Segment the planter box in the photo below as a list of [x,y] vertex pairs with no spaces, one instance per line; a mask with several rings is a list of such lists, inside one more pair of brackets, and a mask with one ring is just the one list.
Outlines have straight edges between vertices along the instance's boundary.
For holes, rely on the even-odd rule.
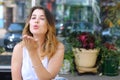
[[109,76],[115,76],[119,75],[119,58],[118,57],[114,58],[116,57],[112,57],[110,58],[105,58],[103,65],[103,74]]

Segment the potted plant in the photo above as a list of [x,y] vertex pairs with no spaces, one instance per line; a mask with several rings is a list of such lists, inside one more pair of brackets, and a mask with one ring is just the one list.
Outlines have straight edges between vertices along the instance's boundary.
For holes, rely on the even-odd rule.
[[99,36],[96,36],[96,34],[93,34],[89,32],[74,32],[76,33],[72,33],[67,39],[68,42],[71,43],[73,52],[74,53],[76,68],[77,69],[79,73],[89,72],[93,72],[96,73],[97,71],[96,61],[97,59],[100,48],[99,49],[100,42],[101,40]]
[[119,64],[119,60],[120,52],[118,48],[115,43],[105,42],[102,48],[101,47],[102,60],[101,58],[102,67],[102,71],[103,75],[111,76],[115,76],[119,74],[119,69],[118,71]]
[[[101,68],[103,68],[99,70],[105,75],[112,76],[118,75],[118,68],[120,60],[119,58],[120,54],[120,45],[119,47],[120,43],[120,34],[119,36],[120,32],[119,33],[120,29],[120,14],[119,16],[120,8],[120,4],[119,2],[106,0],[105,2],[105,0],[101,3],[106,3],[106,5],[101,5],[101,13],[102,11],[101,15],[102,14],[101,16],[103,29],[105,30],[109,29],[108,33],[109,32],[106,36],[105,34],[104,40],[105,38],[104,42],[105,40],[103,47],[101,47],[101,52],[100,50],[101,56]],[[109,3],[116,4],[114,5],[109,5]]]

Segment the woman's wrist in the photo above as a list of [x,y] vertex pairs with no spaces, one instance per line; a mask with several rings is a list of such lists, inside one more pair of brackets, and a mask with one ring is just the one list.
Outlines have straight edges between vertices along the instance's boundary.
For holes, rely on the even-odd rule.
[[37,65],[34,65],[31,67],[36,68],[37,68],[41,66],[41,64]]

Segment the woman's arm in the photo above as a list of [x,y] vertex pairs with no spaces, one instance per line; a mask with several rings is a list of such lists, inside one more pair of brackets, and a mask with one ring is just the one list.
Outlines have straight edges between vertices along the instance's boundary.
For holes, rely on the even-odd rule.
[[54,78],[55,78],[55,77],[58,73],[62,64],[64,56],[64,47],[62,43],[59,43],[57,47],[58,47],[56,53],[51,57],[49,61],[47,70],[45,69],[41,62],[41,59],[40,54],[42,54],[42,52],[40,52],[40,48],[38,42],[38,41],[33,38],[28,36],[24,36],[23,38],[24,44],[28,50],[29,54],[30,57],[33,65],[33,67],[36,73],[39,80],[50,80]]
[[49,61],[48,65],[48,69],[46,70],[43,66],[41,62],[39,57],[36,55],[32,55],[31,57],[33,65],[33,67],[39,79],[44,80],[50,80],[55,78],[59,71],[62,65],[63,60],[64,56],[64,47],[62,43],[60,43],[57,50],[55,54]]
[[22,60],[22,47],[21,43],[18,43],[14,48],[13,50],[11,64],[11,70],[12,76],[12,80],[22,80],[21,72]]
[[48,72],[51,73],[52,77],[55,78],[58,73],[59,72],[63,62],[64,56],[64,45],[61,43],[60,42],[57,50],[55,54],[50,60],[48,66]]

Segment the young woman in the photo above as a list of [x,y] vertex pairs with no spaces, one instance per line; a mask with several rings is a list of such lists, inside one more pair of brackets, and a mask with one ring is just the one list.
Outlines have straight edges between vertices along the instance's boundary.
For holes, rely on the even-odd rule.
[[52,15],[49,11],[49,10],[40,6],[36,6],[32,8],[29,16],[24,29],[23,32],[23,40],[15,46],[13,51],[11,64],[12,80],[50,80],[55,79],[61,67],[63,61],[64,55],[64,45],[60,42],[57,40],[56,35],[55,24],[54,19]]

